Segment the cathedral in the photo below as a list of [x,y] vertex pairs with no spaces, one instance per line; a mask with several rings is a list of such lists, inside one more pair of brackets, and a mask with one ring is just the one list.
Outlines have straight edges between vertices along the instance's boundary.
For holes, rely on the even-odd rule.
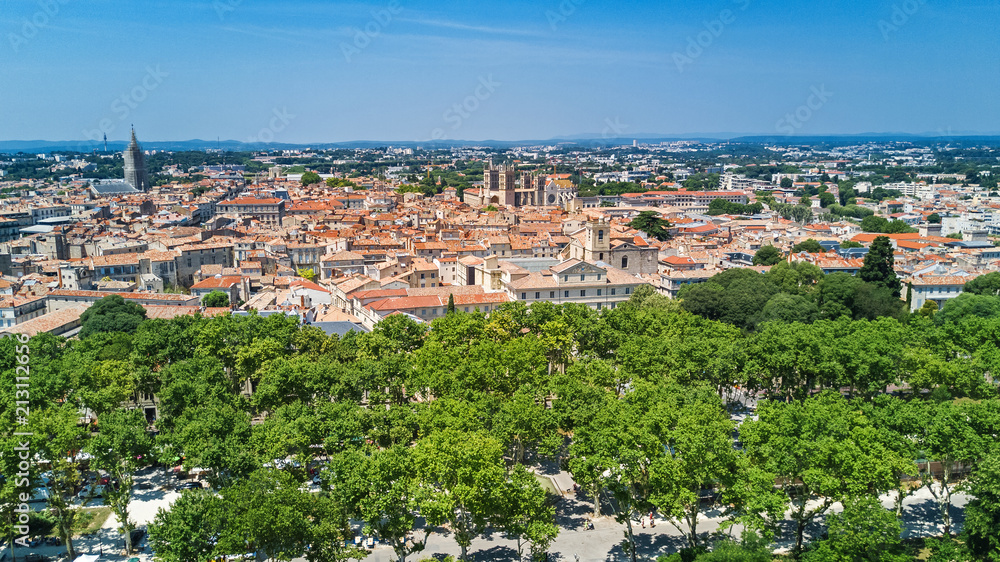
[[473,206],[481,206],[492,205],[509,207],[548,206],[560,205],[576,196],[576,188],[566,180],[561,182],[548,179],[545,175],[534,175],[529,171],[519,172],[512,166],[501,165],[495,166],[490,161],[484,170],[484,185],[482,189],[466,189],[463,193],[463,202]]

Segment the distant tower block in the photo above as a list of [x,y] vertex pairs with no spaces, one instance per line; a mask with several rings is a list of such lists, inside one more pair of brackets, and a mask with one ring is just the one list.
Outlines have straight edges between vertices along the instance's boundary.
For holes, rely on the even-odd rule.
[[124,160],[124,181],[132,186],[136,189],[142,192],[149,191],[150,186],[145,164],[143,151],[137,141],[134,130],[132,128],[131,141],[123,154]]

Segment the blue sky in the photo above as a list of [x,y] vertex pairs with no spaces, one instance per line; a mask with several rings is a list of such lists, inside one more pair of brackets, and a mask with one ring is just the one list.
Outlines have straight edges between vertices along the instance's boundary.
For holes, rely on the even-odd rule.
[[106,130],[109,139],[126,139],[130,122],[146,140],[225,139],[307,143],[358,140],[490,139],[509,140],[592,134],[626,138],[643,133],[672,134],[721,132],[806,135],[875,132],[1000,133],[1000,4],[994,0],[918,0],[831,2],[761,0],[657,1],[552,0],[492,2],[382,0],[371,2],[231,0],[123,1],[99,0],[0,0],[0,139],[78,140]]

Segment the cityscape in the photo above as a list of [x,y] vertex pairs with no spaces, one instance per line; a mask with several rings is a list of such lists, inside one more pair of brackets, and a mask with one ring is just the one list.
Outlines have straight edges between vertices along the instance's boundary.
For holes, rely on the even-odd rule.
[[[10,69],[0,144],[0,562],[431,561],[695,562],[1000,561],[1000,114],[997,110],[1000,5],[915,0],[843,7],[738,1],[621,6],[570,0],[548,4],[323,3],[222,0],[141,7],[105,0],[90,8],[65,0],[40,0],[0,11]],[[915,91],[895,81],[931,80]],[[108,41],[113,29],[134,47]]]

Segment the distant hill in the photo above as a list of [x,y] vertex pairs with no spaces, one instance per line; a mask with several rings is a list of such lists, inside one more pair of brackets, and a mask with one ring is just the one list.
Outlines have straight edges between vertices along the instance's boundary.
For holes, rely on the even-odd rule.
[[[509,141],[485,140],[374,141],[366,140],[326,143],[260,143],[252,144],[234,140],[219,141],[196,139],[180,141],[141,141],[143,148],[149,150],[183,151],[217,149],[237,151],[299,149],[373,148],[381,146],[420,147],[435,149],[478,146],[498,148],[507,148],[515,146],[563,144],[589,147],[629,145],[634,140],[644,143],[688,141],[712,142],[757,143],[789,145],[908,141],[915,142],[970,142],[1000,144],[1000,134],[961,134],[955,135],[892,133],[866,133],[851,135],[817,135],[809,136],[764,134],[754,135],[735,133],[698,133],[673,135],[641,133],[625,137],[609,138],[603,135],[587,134],[546,139]],[[0,142],[0,153],[44,153],[64,151],[89,152],[105,150],[103,142],[89,141],[10,140]],[[127,145],[127,141],[108,141],[108,151],[121,152]]]

